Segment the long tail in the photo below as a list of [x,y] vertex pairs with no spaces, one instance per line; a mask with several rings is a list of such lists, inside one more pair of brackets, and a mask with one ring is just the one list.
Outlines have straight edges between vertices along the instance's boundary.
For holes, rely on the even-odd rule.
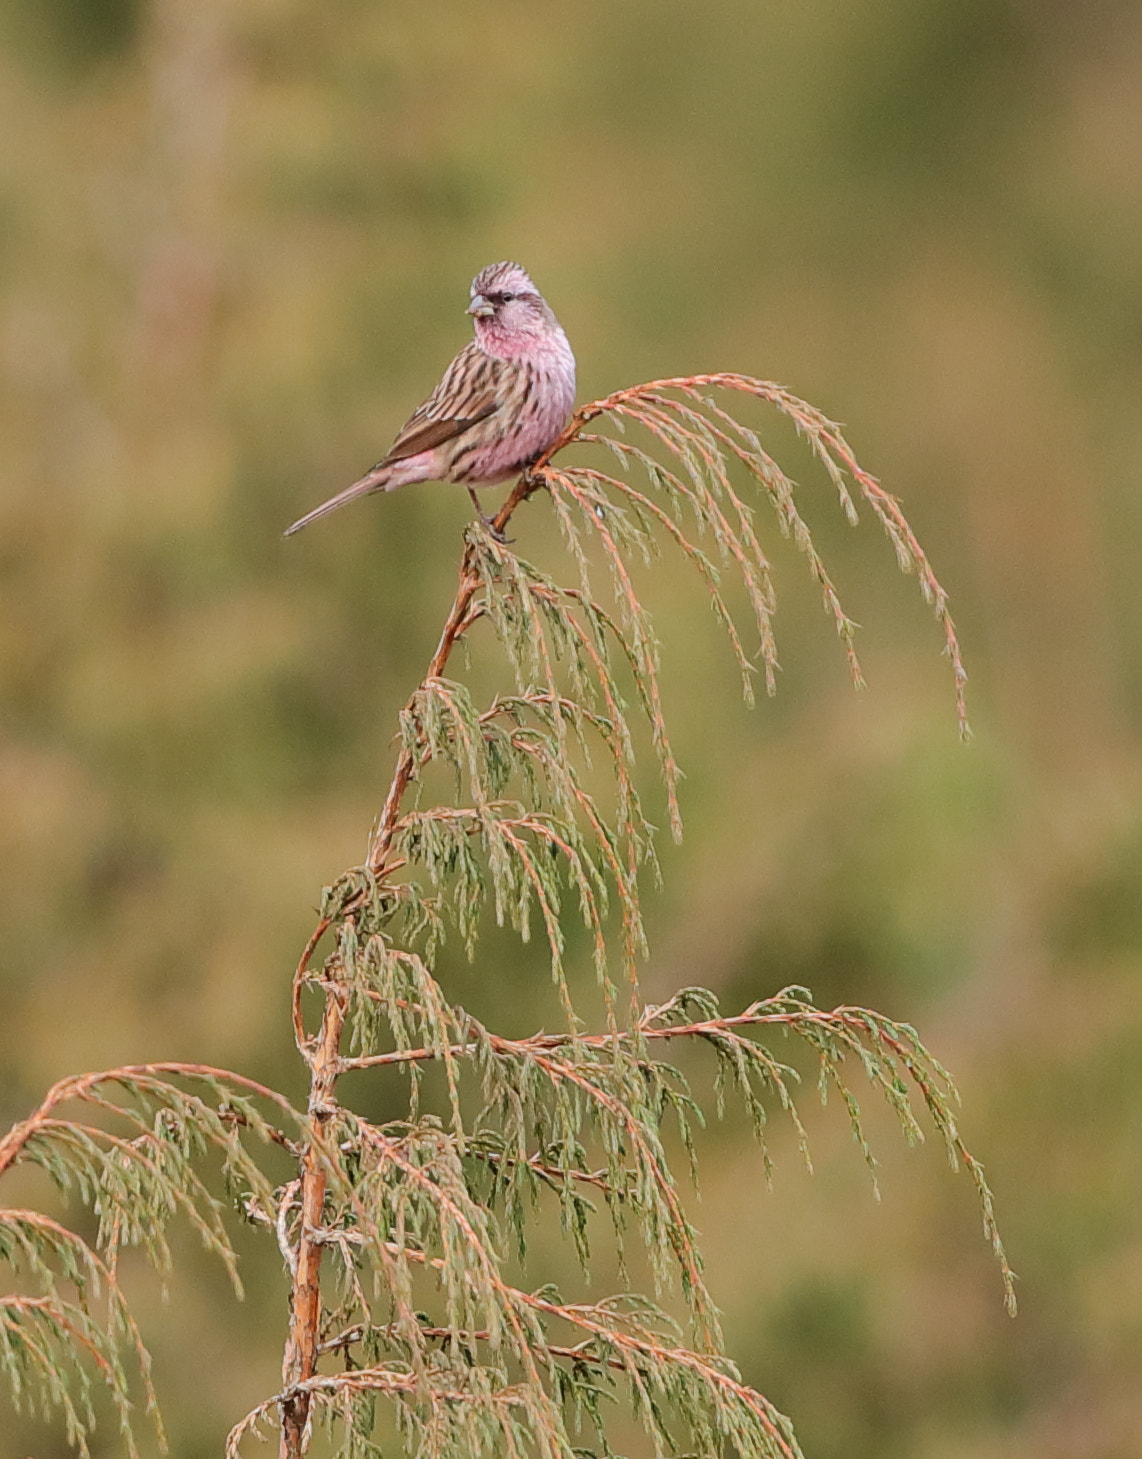
[[315,508],[287,528],[283,535],[288,538],[313,522],[328,515],[342,506],[360,497],[385,488],[391,480],[391,471],[375,469],[368,474]]

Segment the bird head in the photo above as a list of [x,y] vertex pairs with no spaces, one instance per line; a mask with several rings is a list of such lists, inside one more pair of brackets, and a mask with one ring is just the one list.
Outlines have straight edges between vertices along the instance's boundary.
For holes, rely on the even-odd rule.
[[527,273],[519,264],[507,261],[488,266],[476,276],[471,287],[471,297],[467,312],[474,317],[477,337],[492,336],[502,339],[544,335],[557,326],[554,316]]

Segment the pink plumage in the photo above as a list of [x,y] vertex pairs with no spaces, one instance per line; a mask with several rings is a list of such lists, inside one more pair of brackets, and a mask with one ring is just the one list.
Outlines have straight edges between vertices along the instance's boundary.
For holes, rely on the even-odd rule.
[[474,317],[475,337],[453,360],[434,391],[406,422],[386,456],[361,479],[309,512],[286,530],[288,536],[360,496],[421,481],[438,480],[465,484],[484,522],[473,488],[503,482],[519,474],[556,439],[571,414],[575,393],[575,359],[564,332],[525,270],[514,262],[501,262],[484,269],[473,281],[468,312]]

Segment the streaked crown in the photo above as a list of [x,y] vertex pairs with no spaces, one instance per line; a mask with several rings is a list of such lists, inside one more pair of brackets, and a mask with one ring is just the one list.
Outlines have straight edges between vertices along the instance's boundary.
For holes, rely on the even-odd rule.
[[541,298],[539,292],[525,269],[517,263],[510,261],[502,261],[485,267],[474,279],[471,288],[471,297],[482,296],[493,300],[494,296],[510,295],[514,297],[527,296]]

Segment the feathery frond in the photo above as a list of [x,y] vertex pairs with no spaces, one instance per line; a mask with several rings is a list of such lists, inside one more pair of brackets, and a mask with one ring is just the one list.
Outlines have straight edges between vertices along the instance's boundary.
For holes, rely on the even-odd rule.
[[[561,583],[479,525],[468,530],[456,596],[426,674],[400,713],[396,764],[365,862],[331,884],[292,981],[293,1032],[311,1084],[307,1111],[238,1075],[191,1065],[143,1065],[65,1081],[0,1143],[0,1170],[31,1160],[99,1216],[93,1242],[28,1211],[0,1212],[0,1252],[40,1293],[0,1299],[0,1360],[17,1400],[57,1406],[72,1443],[85,1454],[96,1378],[108,1389],[130,1447],[130,1357],[151,1408],[147,1357],[117,1281],[117,1252],[135,1245],[166,1271],[170,1221],[185,1219],[238,1281],[226,1210],[201,1169],[212,1158],[244,1215],[278,1244],[292,1304],[281,1391],[259,1402],[229,1433],[228,1456],[276,1426],[286,1459],[304,1454],[315,1421],[334,1425],[347,1456],[377,1455],[380,1412],[411,1454],[430,1457],[612,1454],[608,1411],[619,1399],[658,1454],[797,1459],[790,1422],[743,1382],[727,1356],[670,1152],[680,1143],[696,1176],[698,1130],[733,1099],[747,1110],[770,1174],[769,1120],[785,1115],[808,1162],[798,1074],[775,1046],[796,1039],[816,1057],[820,1098],[837,1094],[875,1181],[859,1096],[866,1085],[886,1101],[910,1141],[932,1128],[975,1184],[1010,1304],[1013,1288],[982,1170],[960,1139],[952,1081],[910,1028],[863,1008],[820,1009],[796,986],[725,1016],[708,990],[687,987],[653,1008],[641,1005],[636,968],[646,949],[640,900],[643,876],[658,877],[654,833],[635,774],[635,746],[648,731],[674,836],[680,835],[679,774],[663,715],[658,644],[634,569],[672,550],[696,570],[731,646],[747,699],[759,667],[768,693],[776,688],[775,588],[755,505],[760,501],[806,560],[859,685],[853,629],[786,474],[724,402],[727,395],[775,406],[807,440],[850,522],[867,505],[942,625],[964,733],[963,667],[946,596],[896,502],[857,463],[836,425],[777,385],[721,373],[656,381],[587,405],[516,487],[496,520],[501,529],[522,500],[546,487],[571,560],[571,583]],[[510,1040],[449,1001],[434,972],[442,940],[454,935],[474,958],[486,914],[527,942],[538,935],[565,1027]],[[554,1215],[586,1274],[600,1239],[628,1266],[645,1259],[656,1294],[581,1301],[520,1284],[535,1221]],[[471,633],[490,633],[504,654],[507,686],[484,706],[449,668],[455,648]],[[342,1076],[362,1072],[408,1079],[408,1116],[375,1124],[340,1098]],[[574,919],[586,933],[586,961],[605,998],[606,1027],[592,1032],[576,1010],[568,930]],[[710,1078],[697,1090],[661,1054],[681,1040],[712,1052]],[[611,470],[553,459],[569,445],[608,452]],[[260,1155],[271,1144],[287,1152],[294,1174],[275,1185]],[[749,630],[734,621],[728,583],[735,575],[750,611]],[[428,1068],[441,1069],[443,1096],[429,1095]]]

